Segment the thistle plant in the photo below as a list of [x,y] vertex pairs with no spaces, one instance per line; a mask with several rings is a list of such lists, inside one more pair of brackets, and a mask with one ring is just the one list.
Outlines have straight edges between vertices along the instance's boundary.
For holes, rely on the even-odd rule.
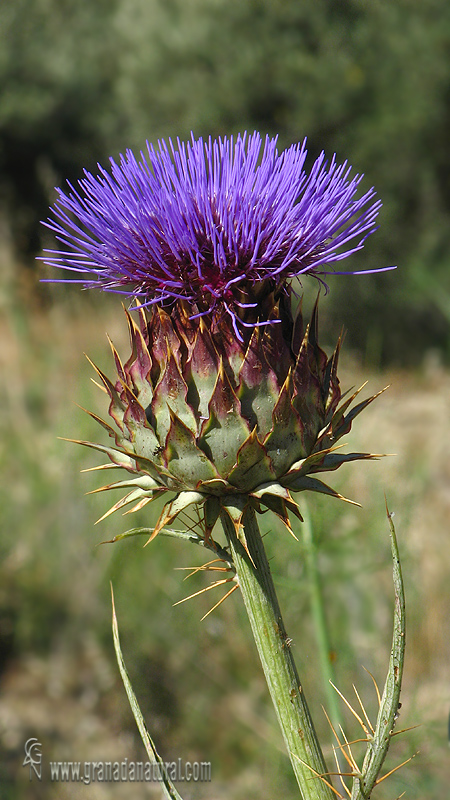
[[[305,142],[278,153],[276,140],[255,135],[233,138],[153,146],[138,161],[131,152],[95,176],[87,172],[79,185],[60,192],[48,224],[63,248],[47,252],[46,262],[65,271],[62,280],[129,296],[130,304],[126,312],[132,352],[124,364],[112,345],[117,376],[111,379],[95,368],[109,397],[109,423],[96,417],[111,437],[111,444],[81,443],[104,453],[126,477],[101,488],[127,490],[106,515],[126,506],[138,511],[163,495],[165,503],[155,526],[146,529],[150,541],[164,530],[211,550],[230,575],[213,585],[230,581],[242,594],[272,698],[303,799],[335,797],[289,646],[256,517],[262,511],[272,510],[291,531],[292,517],[302,520],[295,495],[307,491],[342,497],[317,475],[338,469],[343,463],[376,458],[372,453],[342,453],[340,440],[374,397],[355,402],[360,390],[344,400],[337,375],[340,341],[329,358],[319,345],[317,302],[308,325],[304,322],[299,294],[302,276],[311,275],[321,282],[348,256],[361,249],[374,228],[380,206],[372,189],[357,198],[361,175],[351,176],[351,168],[321,154],[307,174]],[[167,529],[191,505],[198,515],[200,532]],[[354,777],[362,791],[354,797],[368,797],[377,777],[370,757],[372,787],[367,786],[362,770]],[[225,545],[215,539],[219,521],[225,536]],[[372,753],[376,729],[372,727],[368,746]],[[397,668],[396,687],[402,677]]]

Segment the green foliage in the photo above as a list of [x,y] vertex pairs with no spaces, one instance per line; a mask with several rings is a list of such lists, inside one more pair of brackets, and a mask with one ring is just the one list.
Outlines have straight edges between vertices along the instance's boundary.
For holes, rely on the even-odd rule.
[[334,301],[327,318],[334,329],[345,323],[351,341],[370,361],[413,361],[430,345],[449,355],[450,283],[448,235],[450,158],[448,148],[450,73],[450,6],[443,0],[399,0],[395,3],[362,0],[306,1],[246,0],[237,4],[221,0],[106,0],[86,5],[70,0],[4,0],[0,9],[0,25],[4,33],[0,64],[0,79],[4,88],[0,102],[0,179],[2,195],[17,246],[25,255],[37,252],[41,242],[38,220],[43,217],[55,183],[78,177],[83,166],[89,168],[130,146],[137,149],[161,136],[218,135],[246,129],[279,134],[281,147],[308,135],[312,157],[322,149],[347,159],[366,175],[365,185],[374,184],[384,203],[380,229],[362,254],[352,259],[349,269],[399,264],[397,275],[331,279]]
[[54,185],[63,178],[77,179],[82,166],[94,167],[97,159],[104,156],[112,126],[118,124],[120,118],[114,105],[113,86],[116,75],[115,54],[117,47],[112,26],[115,2],[100,0],[94,4],[81,4],[73,0],[6,0],[0,7],[0,28],[2,32],[2,46],[0,56],[0,79],[2,86],[0,101],[0,187],[2,204],[8,213],[13,236],[19,252],[27,256],[34,256],[41,246],[40,219],[44,218]]

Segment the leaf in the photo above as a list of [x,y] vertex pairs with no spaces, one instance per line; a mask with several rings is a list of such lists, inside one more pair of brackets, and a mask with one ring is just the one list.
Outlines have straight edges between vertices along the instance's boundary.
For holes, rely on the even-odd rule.
[[164,527],[175,519],[178,514],[185,510],[190,505],[203,503],[205,500],[205,495],[199,492],[191,491],[182,491],[170,502],[165,505],[149,539],[146,544],[153,540]]
[[226,475],[235,465],[239,448],[250,434],[250,428],[242,416],[240,404],[221,362],[214,389],[208,408],[209,418],[204,424],[201,436],[198,441],[199,446],[205,451],[221,475]]
[[202,324],[197,333],[188,365],[188,397],[191,401],[192,406],[196,409],[199,419],[207,419],[209,415],[208,406],[213,393],[219,369],[219,358],[207,328]]
[[264,445],[277,475],[284,474],[294,462],[306,455],[304,443],[304,425],[297,412],[293,407],[291,402],[292,386],[292,380],[289,373],[280,392],[272,414],[273,425],[272,429],[264,441]]
[[290,480],[288,476],[282,481],[286,484],[290,491],[311,491],[326,494],[345,501],[354,505],[359,506],[360,504],[348,499],[318,479],[307,476],[294,477]]
[[228,482],[243,492],[251,491],[254,487],[266,482],[272,482],[275,478],[275,474],[272,468],[271,463],[264,446],[259,442],[255,428],[239,449],[237,456],[237,461],[236,466],[232,469],[227,478]]
[[131,432],[138,426],[148,425],[145,408],[141,404],[133,393],[132,389],[128,385],[124,384],[123,387],[123,397],[126,404],[126,409],[123,419],[124,423]]
[[242,364],[239,373],[240,381],[238,396],[241,402],[242,414],[253,428],[256,424],[261,439],[272,427],[272,413],[279,394],[279,387],[275,373],[271,368],[266,359],[261,339],[260,329],[255,327]]
[[265,495],[261,500],[261,504],[266,506],[267,509],[271,511],[277,516],[278,516],[292,534],[292,529],[287,511],[286,501],[281,498],[269,495]]
[[370,404],[378,397],[388,389],[388,385],[378,392],[364,401],[363,401],[350,410],[348,414],[343,419],[341,424],[336,429],[333,417],[331,422],[333,429],[333,436],[337,439],[346,434],[350,431],[353,420]]
[[405,651],[405,598],[398,546],[391,514],[386,503],[386,511],[389,520],[393,568],[394,598],[394,619],[392,644],[388,672],[383,693],[381,700],[373,738],[367,750],[361,773],[361,779],[355,782],[352,799],[359,800],[370,797],[372,790],[377,783],[384,779],[378,777],[388,751],[391,739],[394,734],[394,728],[399,706],[399,702],[403,671]]
[[219,478],[217,471],[205,453],[198,447],[192,430],[184,424],[182,420],[169,408],[170,414],[170,426],[163,455],[165,461],[171,474],[193,489],[206,481]]
[[358,460],[375,460],[382,457],[382,454],[352,453],[338,453],[332,452],[343,445],[338,445],[337,448],[331,448],[317,452],[299,462],[293,464],[286,476],[289,480],[318,472],[337,470],[342,464]]
[[251,496],[260,499],[261,503],[278,515],[291,531],[291,527],[287,513],[289,509],[300,521],[304,521],[297,505],[290,494],[289,490],[278,483],[268,483],[262,485],[256,490],[251,493]]
[[161,490],[161,485],[156,482],[150,475],[140,475],[136,477],[118,481],[90,491],[86,494],[94,494],[118,488],[138,488],[149,491],[150,490]]
[[261,484],[258,488],[251,492],[251,496],[258,498],[261,498],[264,494],[268,494],[287,500],[291,499],[288,489],[284,487],[280,484],[276,482],[266,482],[268,483]]
[[123,401],[120,397],[115,387],[110,380],[91,360],[88,356],[85,356],[102,381],[111,401],[109,409],[109,413],[121,430],[123,429],[122,423],[124,411],[125,411],[126,407]]
[[155,390],[151,405],[152,412],[156,421],[158,439],[162,444],[165,440],[171,424],[170,413],[170,408],[195,435],[197,431],[197,422],[193,411],[187,401],[188,387],[180,371],[179,366],[173,354],[171,352],[166,368],[160,378]]
[[210,538],[213,529],[220,515],[221,505],[220,500],[218,497],[211,495],[206,500],[204,506],[204,521],[206,532],[206,538]]
[[249,502],[248,496],[232,495],[228,498],[222,499],[222,507],[233,523],[236,535],[252,561],[248,548],[247,541],[245,536],[244,527],[242,523],[243,514]]
[[94,449],[107,455],[111,460],[115,466],[127,469],[129,471],[136,473],[136,464],[134,454],[129,454],[119,450],[83,440],[78,440],[60,437],[64,441],[79,444]]
[[150,404],[153,394],[150,375],[152,364],[151,356],[141,330],[136,324],[134,320],[127,310],[125,310],[127,319],[132,347],[132,353],[124,367],[125,373],[130,376],[135,390],[135,394],[139,397],[139,402],[143,405],[147,406]]
[[136,489],[118,501],[106,512],[97,520],[96,524],[98,524],[116,511],[136,501],[139,501],[139,506],[131,510],[137,510],[157,498],[160,494],[165,492],[166,490],[162,489],[145,491],[137,487]]
[[153,764],[158,764],[161,776],[162,776],[161,787],[166,798],[170,800],[183,800],[168,776],[165,765],[149,733],[129,678],[121,650],[117,619],[115,609],[113,590],[111,584],[112,604],[112,625],[114,646],[119,669],[129,701],[131,709],[150,762]]
[[104,544],[115,543],[124,539],[133,537],[138,536],[149,536],[153,532],[153,528],[138,527],[136,528],[130,529],[122,533],[115,536],[110,540],[105,540],[99,544]]

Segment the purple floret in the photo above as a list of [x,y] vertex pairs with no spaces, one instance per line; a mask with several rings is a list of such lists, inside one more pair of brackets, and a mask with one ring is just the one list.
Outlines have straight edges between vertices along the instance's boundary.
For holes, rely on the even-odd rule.
[[255,306],[253,287],[264,280],[277,288],[293,277],[308,273],[318,276],[333,272],[335,264],[363,247],[366,238],[376,229],[374,224],[381,205],[372,188],[358,199],[354,199],[362,176],[350,177],[351,166],[326,161],[323,152],[317,159],[308,175],[303,168],[307,154],[304,141],[278,154],[276,139],[265,138],[264,146],[259,133],[215,140],[168,143],[160,141],[156,150],[150,143],[138,162],[130,150],[117,163],[111,159],[110,173],[100,167],[97,177],[86,171],[76,190],[70,183],[68,194],[59,189],[59,197],[52,210],[53,216],[46,224],[66,249],[46,251],[45,262],[71,273],[61,282],[72,282],[138,297],[142,305],[186,299],[199,314],[228,311],[236,322],[237,310]]

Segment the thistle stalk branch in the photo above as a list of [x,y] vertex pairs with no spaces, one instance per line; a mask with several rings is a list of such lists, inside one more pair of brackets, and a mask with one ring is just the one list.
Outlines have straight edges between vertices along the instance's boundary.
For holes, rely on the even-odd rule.
[[270,693],[303,800],[333,800],[335,795],[331,788],[319,776],[325,776],[327,770],[291,651],[269,567],[267,557],[253,508],[247,505],[241,520],[248,553],[239,540],[233,523],[227,513],[223,512],[221,516],[222,524],[229,543],[237,576]]
[[404,667],[406,626],[405,617],[405,597],[398,545],[392,515],[385,504],[390,528],[391,550],[393,565],[393,577],[395,598],[393,636],[388,672],[383,693],[380,702],[379,710],[373,738],[368,746],[361,772],[361,777],[354,781],[351,800],[368,800],[371,796],[373,788],[388,775],[378,778],[386,757],[394,731],[397,716],[400,705],[400,694]]

